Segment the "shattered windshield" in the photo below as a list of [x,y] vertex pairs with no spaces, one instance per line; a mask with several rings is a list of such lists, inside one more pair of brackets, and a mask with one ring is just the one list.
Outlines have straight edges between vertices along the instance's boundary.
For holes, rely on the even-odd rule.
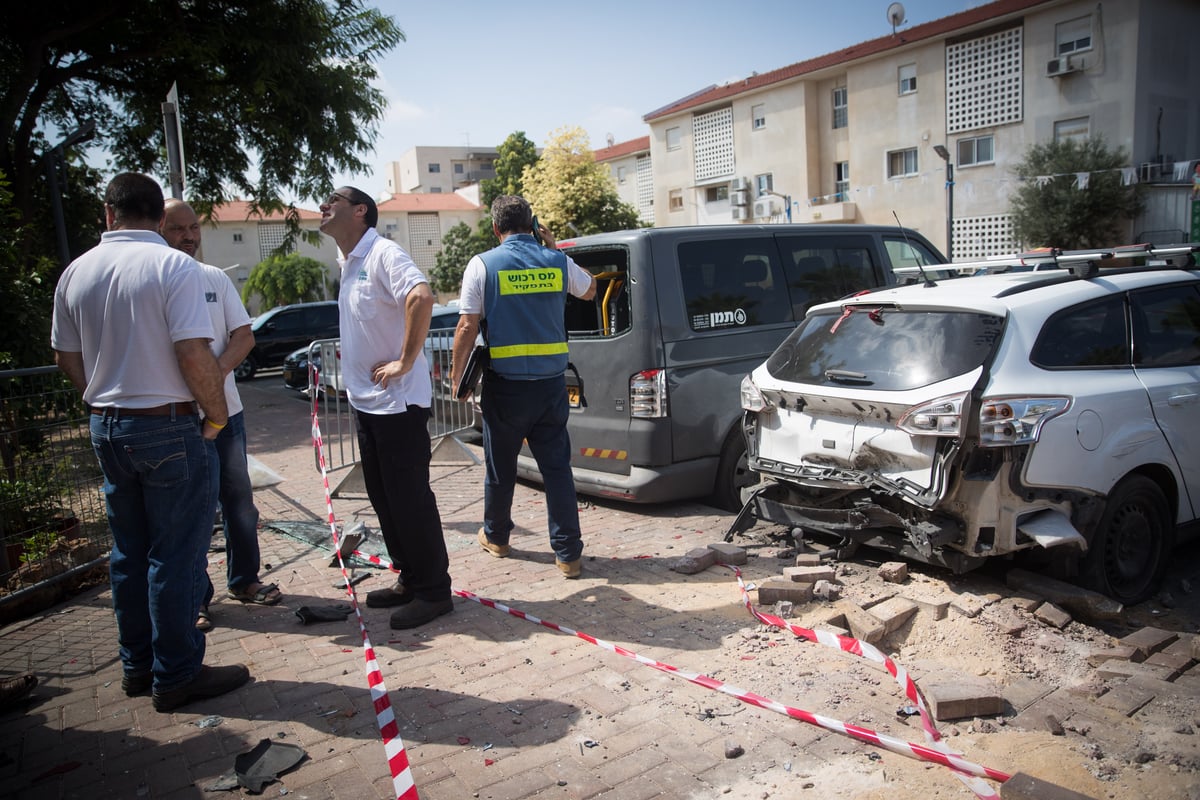
[[903,311],[894,307],[847,306],[841,310],[809,316],[772,354],[766,364],[767,371],[777,380],[812,385],[838,385],[896,391],[914,389],[969,372],[983,363],[995,349],[1002,331],[1003,318],[994,315],[959,311]]

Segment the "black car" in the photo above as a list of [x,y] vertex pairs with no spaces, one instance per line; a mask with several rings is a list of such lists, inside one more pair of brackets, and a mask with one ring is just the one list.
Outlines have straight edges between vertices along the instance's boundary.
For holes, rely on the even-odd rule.
[[336,301],[321,301],[274,307],[255,318],[250,327],[255,337],[255,345],[247,357],[234,371],[236,380],[246,380],[253,377],[258,370],[275,368],[283,366],[288,355],[300,347],[306,348],[314,340],[338,338],[339,334],[338,305]]
[[[452,333],[458,322],[459,312],[457,306],[434,305],[430,326],[430,334],[438,334],[432,337],[426,348],[426,356],[431,359],[431,366],[435,373],[435,380],[440,379],[444,364],[448,374],[449,345],[452,341]],[[285,386],[298,390],[303,390],[309,387],[309,345],[307,341],[303,346],[292,352],[284,359],[283,372]],[[320,352],[314,358],[314,367],[320,369]],[[445,358],[434,358],[435,354],[439,356],[444,354]]]

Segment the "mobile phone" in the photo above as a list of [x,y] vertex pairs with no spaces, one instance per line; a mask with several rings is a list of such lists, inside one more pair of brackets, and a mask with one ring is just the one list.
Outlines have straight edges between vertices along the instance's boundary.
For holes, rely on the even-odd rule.
[[540,225],[536,213],[532,217],[532,234],[539,245],[544,245],[543,239],[540,233]]

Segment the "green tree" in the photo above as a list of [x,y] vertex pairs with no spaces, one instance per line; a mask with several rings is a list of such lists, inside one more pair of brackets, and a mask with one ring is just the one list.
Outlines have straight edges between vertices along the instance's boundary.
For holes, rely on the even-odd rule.
[[256,265],[250,273],[242,292],[242,302],[249,304],[255,295],[261,298],[265,309],[280,305],[321,300],[327,287],[327,271],[325,265],[313,258],[292,253],[287,255],[273,255]]
[[578,127],[569,127],[555,131],[537,163],[525,169],[522,176],[524,195],[534,208],[541,222],[559,237],[633,228],[639,227],[637,209],[619,199],[613,178],[607,168],[596,163],[587,133]]
[[[165,173],[165,150],[161,104],[174,81],[179,92],[189,193],[201,212],[233,195],[248,197],[265,212],[284,210],[283,193],[315,199],[327,191],[335,173],[366,172],[363,156],[374,143],[385,106],[384,96],[370,83],[376,76],[375,63],[404,38],[393,20],[360,0],[207,0],[201,4],[176,0],[127,0],[121,3],[63,0],[37,12],[10,15],[0,36],[0,124],[6,140],[0,151],[0,168],[10,177],[19,227],[49,212],[39,201],[45,131],[72,131],[91,121],[97,134],[92,146],[110,156],[110,168]],[[29,251],[27,270],[43,254]],[[68,225],[92,222],[68,219]]]
[[[539,158],[535,144],[527,138],[523,131],[514,131],[497,149],[498,155],[494,162],[496,177],[481,182],[481,204],[488,210],[496,197],[503,195],[524,195],[523,176],[525,168],[536,164]],[[490,234],[490,222],[488,228]]]
[[[1129,166],[1128,157],[1123,148],[1109,149],[1101,136],[1079,141],[1067,140],[1034,145],[1014,170],[1022,182],[1009,203],[1015,237],[1025,248],[1052,247],[1071,249],[1112,246],[1124,239],[1122,223],[1138,215],[1143,205],[1137,185],[1123,186],[1120,169]],[[1077,173],[1088,173],[1087,188],[1079,188]]]
[[439,292],[455,293],[461,288],[463,272],[471,257],[492,248],[495,244],[495,238],[491,231],[489,218],[488,223],[488,239],[483,238],[480,230],[473,231],[466,223],[461,222],[452,227],[443,237],[442,248],[437,255],[435,263],[428,276],[432,287]]

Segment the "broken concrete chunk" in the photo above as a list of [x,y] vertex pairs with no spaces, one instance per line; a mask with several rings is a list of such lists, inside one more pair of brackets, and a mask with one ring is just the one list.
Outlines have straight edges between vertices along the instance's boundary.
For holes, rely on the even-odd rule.
[[840,600],[835,603],[835,608],[845,616],[847,627],[855,638],[873,645],[879,643],[885,635],[884,625],[874,616],[851,601],[845,600]]
[[985,679],[962,675],[944,678],[928,676],[922,683],[922,690],[934,718],[941,721],[1002,714],[1006,703],[994,683]]
[[709,548],[696,548],[685,554],[672,565],[671,569],[682,574],[696,574],[703,571],[717,563],[717,553]]
[[1095,592],[1022,569],[1011,569],[1006,576],[1006,581],[1009,587],[1033,592],[1067,610],[1079,619],[1115,621],[1121,619],[1123,605]]
[[917,603],[902,597],[894,597],[872,607],[867,611],[882,622],[887,634],[891,634],[900,628],[911,619],[918,609]]
[[1144,627],[1119,640],[1118,644],[1135,648],[1142,656],[1142,660],[1174,643],[1179,637],[1178,633],[1153,627]]
[[782,601],[788,601],[794,603],[808,603],[812,598],[812,584],[799,584],[779,576],[773,576],[758,583],[757,587],[759,605],[770,605]]
[[954,610],[961,615],[968,618],[973,618],[979,615],[986,605],[985,600],[974,594],[969,592],[963,592],[950,601],[950,608]]
[[795,566],[819,566],[821,563],[821,558],[819,554],[815,553],[800,553],[795,556]]
[[1135,713],[1154,699],[1156,695],[1138,686],[1127,683],[1118,685],[1095,700],[1096,704],[1116,711],[1127,717],[1132,717]]
[[812,587],[813,596],[824,601],[834,601],[841,597],[841,587],[836,584],[826,580],[818,580]]
[[813,584],[820,580],[833,581],[835,577],[835,569],[830,566],[795,566],[783,568],[783,575],[789,579],[796,582]]
[[1100,678],[1119,679],[1150,679],[1162,681],[1172,681],[1179,673],[1167,667],[1133,663],[1128,661],[1120,660],[1110,660],[1098,667],[1096,673]]
[[721,542],[708,544],[708,549],[716,553],[716,563],[731,565],[743,565],[747,563],[748,558],[747,551],[743,548],[729,543]]
[[1090,666],[1095,667],[1099,666],[1110,660],[1124,660],[1133,662],[1137,662],[1143,660],[1137,650],[1133,647],[1120,646],[1109,648],[1091,653],[1086,657]]
[[1034,617],[1041,622],[1059,629],[1065,628],[1072,620],[1071,616],[1067,612],[1050,602],[1045,602],[1038,607],[1034,612]]
[[1164,667],[1170,669],[1175,676],[1179,676],[1189,669],[1194,663],[1193,659],[1189,656],[1174,655],[1163,652],[1159,652],[1152,655],[1144,662],[1146,665]]
[[906,581],[908,576],[908,569],[907,564],[900,562],[886,562],[881,564],[878,570],[879,577],[885,581],[893,583],[902,583]]

